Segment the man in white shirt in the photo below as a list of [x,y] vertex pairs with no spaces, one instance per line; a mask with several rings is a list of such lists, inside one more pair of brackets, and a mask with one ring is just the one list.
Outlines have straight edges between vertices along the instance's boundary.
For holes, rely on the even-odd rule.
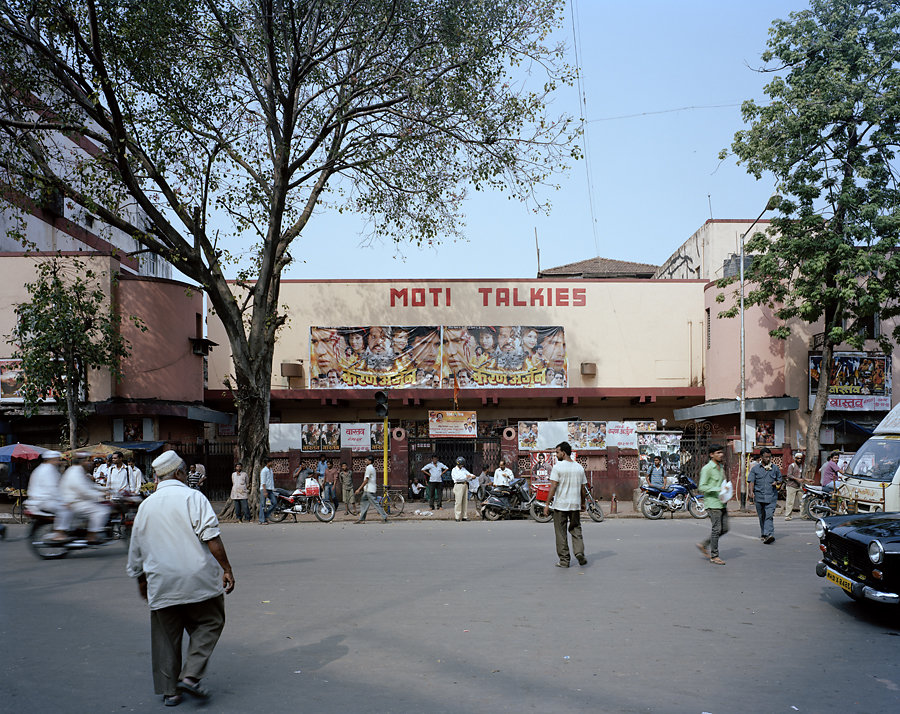
[[383,522],[388,523],[388,518],[377,497],[377,473],[373,463],[373,456],[366,456],[367,463],[364,474],[364,479],[362,485],[355,491],[358,494],[362,493],[360,512],[359,518],[354,523],[364,523],[370,504],[381,515]]
[[129,456],[126,460],[127,467],[129,470],[129,481],[134,487],[134,493],[138,492],[143,484],[143,474],[140,468],[137,467],[133,456]]
[[[277,506],[277,497],[274,490],[274,473],[272,469],[273,460],[271,456],[265,458],[265,464],[260,473],[259,521],[260,525],[268,525],[268,517],[274,511]],[[266,509],[266,502],[268,500],[270,505]]]
[[95,484],[84,469],[91,467],[91,458],[89,454],[81,453],[76,455],[76,461],[64,473],[60,480],[59,487],[60,497],[73,516],[87,517],[88,521],[88,536],[87,540],[89,544],[98,544],[102,542],[102,535],[109,517],[109,507],[100,502],[104,494],[104,490]]
[[[442,476],[449,468],[438,460],[437,454],[433,454],[431,462],[422,467],[421,471],[428,474],[427,491],[427,495],[430,509],[442,509],[442,504],[443,480]],[[437,505],[435,508],[435,501]]]
[[107,485],[107,480],[109,468],[109,464],[107,462],[111,460],[111,455],[106,459],[97,456],[94,461],[95,466],[93,476],[95,482],[104,487]]
[[587,488],[587,481],[583,467],[571,459],[572,448],[568,442],[561,442],[556,448],[557,462],[550,474],[550,488],[547,503],[544,507],[544,516],[552,509],[558,559],[557,567],[568,568],[570,560],[567,533],[571,534],[573,552],[580,565],[586,565],[587,561],[584,555],[584,545],[582,534],[580,515],[583,493]]
[[493,486],[509,486],[513,477],[513,472],[508,468],[507,468],[505,459],[501,458],[498,464],[498,468],[494,471],[493,482]]
[[[183,460],[171,449],[153,461],[152,466],[160,481],[156,490],[140,506],[135,519],[130,543],[127,568],[128,575],[137,578],[140,595],[149,602],[151,618],[151,657],[155,693],[163,695],[167,707],[181,703],[183,691],[199,698],[207,698],[210,694],[200,683],[225,623],[224,594],[233,591],[235,581],[220,534],[218,521],[209,502],[201,492],[189,488],[186,483],[187,470]],[[182,642],[184,631],[190,633],[186,660],[182,666]]]
[[140,484],[135,482],[135,475],[124,462],[123,456],[121,452],[116,452],[112,455],[113,465],[108,471],[107,480],[107,487],[113,498],[124,493],[137,493],[140,488]]
[[41,511],[55,515],[54,527],[55,533],[47,539],[57,541],[63,541],[67,539],[67,532],[71,518],[71,514],[60,497],[59,488],[60,474],[59,469],[62,457],[60,452],[51,450],[43,453],[41,457],[41,463],[32,473],[29,479],[25,507],[34,511]]
[[467,521],[468,505],[468,481],[475,478],[474,474],[470,473],[466,468],[466,463],[463,457],[456,458],[456,464],[451,473],[453,482],[454,498],[454,514],[456,522]]

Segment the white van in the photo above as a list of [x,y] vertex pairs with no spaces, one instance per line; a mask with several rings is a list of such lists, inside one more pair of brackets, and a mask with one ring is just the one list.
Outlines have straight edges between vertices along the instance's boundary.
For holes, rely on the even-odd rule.
[[859,512],[889,511],[900,512],[900,404],[897,404],[874,430],[872,435],[856,453],[845,470],[840,483],[847,488],[842,489],[843,495],[858,500]]

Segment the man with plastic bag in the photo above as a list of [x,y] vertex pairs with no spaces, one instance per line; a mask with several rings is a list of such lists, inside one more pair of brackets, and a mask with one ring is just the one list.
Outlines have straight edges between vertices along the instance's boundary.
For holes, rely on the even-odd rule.
[[727,501],[733,493],[726,493],[731,489],[725,487],[726,483],[730,488],[730,483],[726,478],[723,466],[724,458],[724,448],[717,444],[711,444],[708,449],[709,457],[708,463],[702,468],[698,490],[704,497],[704,501],[711,523],[711,536],[696,546],[714,564],[723,566],[726,562],[719,557],[719,538],[728,532]]

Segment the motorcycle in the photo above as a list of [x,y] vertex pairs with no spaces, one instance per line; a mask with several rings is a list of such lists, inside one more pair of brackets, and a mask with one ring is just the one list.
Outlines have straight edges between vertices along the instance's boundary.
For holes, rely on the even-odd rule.
[[[595,522],[603,522],[604,516],[601,506],[594,498],[591,492],[590,487],[586,491],[586,500],[585,509],[589,517]],[[537,522],[548,522],[552,520],[552,514],[544,515],[544,507],[547,497],[546,492],[543,498],[539,496],[532,505],[531,515]]]
[[25,511],[31,520],[29,540],[33,552],[39,557],[46,560],[60,559],[68,556],[71,552],[99,548],[122,541],[127,546],[130,541],[131,533],[138,506],[143,499],[139,496],[125,496],[125,497],[103,502],[110,507],[110,513],[103,535],[103,541],[94,545],[87,541],[87,519],[77,519],[69,531],[70,540],[58,543],[44,540],[54,532],[54,514],[42,511]]
[[818,485],[808,484],[802,484],[803,494],[800,509],[801,517],[807,520],[815,520],[832,515],[836,515],[836,511],[832,508],[831,501],[832,490],[826,491],[824,487]]
[[288,515],[292,515],[296,523],[298,514],[313,514],[319,521],[329,522],[334,519],[336,511],[331,503],[323,499],[319,489],[297,489],[292,492],[281,488],[275,488],[277,504],[275,510],[268,516],[269,520],[276,523],[284,521]]
[[640,510],[645,517],[652,520],[660,519],[665,512],[673,512],[688,511],[692,517],[699,519],[709,517],[702,497],[695,493],[697,486],[691,479],[683,475],[679,475],[676,483],[663,488],[646,484],[641,486],[641,490],[645,492],[640,501]]
[[[514,478],[508,486],[492,486],[484,499],[478,507],[478,512],[484,520],[497,521],[503,518],[522,517],[530,516],[536,520],[532,505],[536,503],[537,494],[528,491],[526,478]],[[541,509],[544,503],[540,503]]]

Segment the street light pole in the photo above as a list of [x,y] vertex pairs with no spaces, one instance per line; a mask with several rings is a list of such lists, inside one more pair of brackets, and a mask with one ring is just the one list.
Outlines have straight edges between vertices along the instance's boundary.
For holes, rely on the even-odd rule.
[[744,269],[745,257],[745,239],[765,213],[777,207],[781,201],[781,197],[776,194],[770,197],[764,209],[741,236],[740,243],[740,441],[741,447],[740,470],[740,501],[742,511],[746,505],[746,495],[745,484],[747,451],[746,438],[746,392],[745,353],[746,349],[745,340],[745,273]]

